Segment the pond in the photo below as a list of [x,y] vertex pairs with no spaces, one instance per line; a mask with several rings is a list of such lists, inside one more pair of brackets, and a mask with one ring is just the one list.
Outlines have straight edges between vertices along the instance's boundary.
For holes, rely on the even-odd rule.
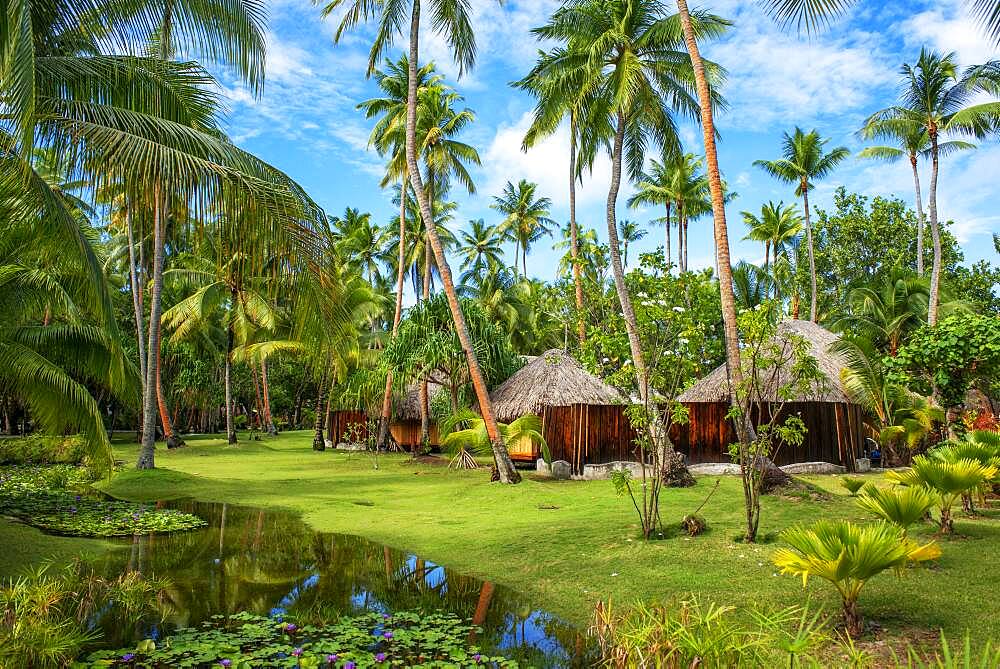
[[583,632],[510,589],[473,578],[416,556],[355,536],[314,532],[296,514],[231,505],[195,502],[173,502],[159,505],[195,514],[209,522],[206,528],[163,535],[149,534],[115,542],[121,545],[93,563],[97,572],[110,577],[132,569],[148,576],[167,577],[171,584],[163,604],[165,620],[98,620],[108,647],[124,647],[146,638],[161,639],[179,628],[195,626],[215,615],[246,611],[263,615],[282,616],[286,614],[326,620],[368,612],[390,613],[403,610],[446,611],[471,620],[483,630],[475,642],[487,653],[506,656],[527,667],[566,667],[590,665],[594,649]]

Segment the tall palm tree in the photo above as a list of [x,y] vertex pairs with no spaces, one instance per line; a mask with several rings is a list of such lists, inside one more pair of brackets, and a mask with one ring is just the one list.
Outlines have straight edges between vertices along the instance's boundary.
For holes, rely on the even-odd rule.
[[[789,245],[802,233],[802,220],[794,204],[786,207],[783,202],[776,203],[769,202],[761,207],[761,213],[759,217],[751,212],[742,212],[744,223],[749,227],[749,233],[743,238],[755,241],[763,242],[765,247],[764,269],[766,273],[769,269],[769,257],[773,250],[773,257],[774,267],[777,268],[780,255],[784,253]],[[779,283],[776,279],[773,283],[775,299],[780,299],[779,292]]]
[[791,135],[786,132],[783,137],[781,158],[774,160],[754,160],[754,165],[760,167],[773,177],[796,186],[796,195],[803,198],[805,224],[811,283],[811,297],[810,320],[817,322],[817,281],[808,194],[815,182],[829,175],[835,167],[849,156],[849,150],[845,147],[836,147],[826,152],[825,147],[829,140],[822,138],[815,129],[807,133],[797,126]]
[[460,280],[461,284],[468,284],[483,276],[486,271],[503,264],[503,249],[504,235],[502,229],[495,225],[487,225],[482,219],[470,220],[470,229],[460,231],[458,242],[458,253],[462,261],[461,268],[463,272]]
[[[924,275],[924,247],[923,238],[925,222],[918,165],[918,158],[928,156],[931,148],[930,138],[925,128],[915,125],[902,125],[877,118],[869,118],[859,133],[861,137],[868,140],[877,139],[894,141],[895,145],[882,145],[867,147],[858,154],[859,158],[872,159],[893,162],[906,158],[911,165],[915,194],[915,203],[917,214],[916,257],[916,270],[918,275]],[[944,154],[952,151],[973,149],[976,145],[966,142],[957,140],[938,144],[939,153]]]
[[635,222],[627,219],[619,220],[619,232],[620,238],[623,244],[623,259],[624,267],[628,268],[628,252],[629,244],[637,242],[647,235],[648,231]]
[[[405,157],[405,129],[409,68],[406,56],[402,56],[398,61],[386,61],[385,70],[376,70],[373,75],[384,96],[359,103],[358,108],[363,111],[367,119],[378,118],[369,138],[369,146],[375,146],[380,155],[389,156],[385,177],[380,185],[385,188],[391,180],[399,180],[398,193],[405,193],[408,188],[408,179]],[[407,212],[406,197],[398,196],[399,205],[396,266],[397,270],[395,304],[391,335],[394,339],[397,335],[402,315],[403,286],[406,269],[405,251],[407,239],[406,228]],[[376,444],[380,449],[385,449],[389,442],[392,399],[393,375],[391,371],[387,374]],[[436,82],[433,63],[417,69],[418,85],[418,96],[425,86]]]
[[923,48],[915,65],[904,64],[902,70],[903,88],[899,105],[882,110],[871,117],[868,122],[892,128],[898,133],[907,135],[925,130],[930,143],[931,173],[929,189],[928,210],[934,255],[932,268],[928,314],[928,324],[936,324],[938,318],[941,268],[941,247],[937,205],[937,188],[941,150],[941,133],[965,135],[980,138],[997,131],[1000,126],[1000,101],[975,102],[982,93],[995,98],[1000,88],[1000,61],[992,61],[983,65],[969,67],[960,75],[953,52],[942,56]]
[[629,198],[627,202],[628,206],[633,208],[652,205],[665,207],[665,217],[656,220],[663,223],[665,230],[664,255],[668,268],[672,261],[671,241],[672,207],[676,199],[673,189],[674,178],[677,172],[670,167],[676,157],[669,155],[664,155],[661,160],[651,159],[649,169],[641,174],[637,186],[637,192]]
[[[652,415],[650,425],[657,426],[659,419],[658,410],[650,400],[649,380],[635,312],[626,285],[619,249],[616,209],[624,162],[631,178],[638,178],[644,163],[646,146],[652,141],[663,147],[679,147],[674,113],[697,120],[700,107],[693,94],[691,66],[682,50],[681,32],[677,17],[666,16],[660,3],[653,0],[617,0],[610,2],[591,0],[571,0],[558,9],[546,25],[533,31],[540,37],[560,41],[567,45],[565,54],[552,65],[553,77],[562,76],[567,89],[578,84],[580,71],[585,72],[585,87],[593,92],[597,104],[590,105],[580,123],[588,142],[609,147],[612,164],[611,181],[606,204],[608,243],[614,282],[625,322],[640,401]],[[699,15],[699,33],[705,36],[721,34],[727,24],[713,15]],[[670,449],[669,440],[653,427],[655,447],[665,463]],[[718,104],[717,95],[708,104]]]
[[508,180],[502,195],[493,197],[492,208],[505,215],[501,225],[515,244],[514,269],[517,273],[517,250],[521,251],[523,275],[527,277],[526,257],[532,244],[537,241],[544,235],[551,234],[551,229],[557,224],[548,216],[552,201],[546,197],[536,197],[537,185],[522,178],[516,186]]
[[392,256],[385,251],[386,231],[373,222],[371,214],[367,212],[363,213],[354,208],[346,208],[343,219],[335,218],[335,234],[337,234],[341,252],[349,262],[358,268],[361,273],[373,286],[382,280],[382,271],[393,264]]
[[[567,72],[551,67],[564,56],[564,49],[555,49],[549,52],[540,53],[536,64],[528,75],[512,85],[526,91],[537,98],[532,123],[525,135],[522,148],[526,151],[537,144],[540,140],[555,133],[564,119],[568,118],[570,146],[568,166],[569,252],[573,265],[573,276],[577,315],[577,336],[581,346],[585,340],[582,270],[579,266],[579,230],[576,217],[576,187],[584,169],[591,168],[598,146],[592,142],[581,144],[579,120],[581,109],[593,102],[592,96],[588,96],[583,86],[573,86],[566,81]],[[582,83],[584,72],[582,68],[577,74],[578,82]]]
[[605,247],[600,244],[596,230],[592,228],[579,230],[577,236],[577,256],[574,260],[572,253],[572,227],[568,224],[561,229],[561,239],[553,244],[553,250],[563,251],[557,270],[558,276],[567,276],[576,268],[580,269],[582,278],[596,284],[606,267]]

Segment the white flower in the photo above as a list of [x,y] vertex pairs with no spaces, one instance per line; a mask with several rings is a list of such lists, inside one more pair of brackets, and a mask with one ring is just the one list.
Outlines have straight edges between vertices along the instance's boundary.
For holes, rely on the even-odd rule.
[[605,357],[602,360],[603,364],[607,364],[610,362],[609,358]]
[[680,306],[674,306],[672,309],[673,311],[678,313],[682,313],[686,311],[684,307]]
[[678,342],[681,345],[685,345],[689,343],[689,340],[686,338],[680,338],[679,337]]

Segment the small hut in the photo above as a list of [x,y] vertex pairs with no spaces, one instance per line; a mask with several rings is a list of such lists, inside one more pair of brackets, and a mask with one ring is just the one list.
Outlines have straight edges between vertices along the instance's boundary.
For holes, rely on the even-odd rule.
[[[420,381],[413,381],[407,388],[396,407],[390,429],[392,435],[397,444],[408,450],[421,444]],[[430,418],[429,433],[429,446],[439,446],[438,430],[433,418]],[[433,382],[428,382],[428,404],[444,387]]]
[[[808,427],[805,442],[799,447],[782,447],[773,459],[779,465],[801,462],[823,461],[842,465],[853,471],[856,458],[863,456],[865,440],[864,412],[861,406],[852,402],[843,389],[841,373],[845,366],[844,359],[830,348],[839,336],[814,323],[801,320],[788,320],[779,324],[779,332],[799,335],[807,341],[825,380],[810,391],[785,403],[783,410],[784,415],[798,415]],[[685,425],[674,425],[671,434],[677,449],[685,454],[689,463],[730,461],[728,445],[737,441],[734,425],[726,417],[729,410],[729,386],[726,366],[724,363],[678,396],[677,400],[687,407],[690,421]],[[770,389],[773,396],[781,382],[782,370],[778,370],[778,379]]]
[[[543,435],[554,459],[567,460],[579,474],[584,463],[629,459],[633,437],[630,424],[624,413],[623,398],[616,389],[589,373],[573,358],[562,350],[552,349],[532,359],[490,394],[498,422],[508,423],[530,413],[539,416],[543,423]],[[526,442],[507,445],[513,460],[532,461],[541,456],[537,445]]]

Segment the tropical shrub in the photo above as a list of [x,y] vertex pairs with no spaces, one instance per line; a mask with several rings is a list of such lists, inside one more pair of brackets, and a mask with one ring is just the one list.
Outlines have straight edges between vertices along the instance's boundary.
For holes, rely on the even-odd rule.
[[651,605],[641,604],[622,610],[615,609],[611,601],[598,603],[595,622],[591,630],[597,640],[604,667],[656,667],[664,669],[685,669],[689,667],[733,667],[796,666],[796,661],[812,659],[810,654],[830,639],[820,615],[812,615],[806,608],[794,606],[772,612],[756,610],[750,612],[750,622],[733,607],[701,603],[697,598],[677,603]]
[[196,516],[171,509],[157,509],[144,504],[98,498],[89,488],[90,474],[86,469],[63,465],[51,467],[0,467],[0,512],[19,518],[28,524],[52,532],[69,535],[103,537],[122,536],[154,532],[167,532],[191,529],[205,525],[205,521]]
[[953,533],[952,509],[957,501],[965,494],[969,494],[979,486],[995,477],[997,473],[997,467],[985,465],[973,459],[959,459],[957,453],[949,447],[937,449],[935,456],[922,455],[914,458],[911,469],[887,472],[886,477],[893,482],[908,486],[926,486],[934,490],[938,495],[939,518],[941,532]]
[[852,477],[845,476],[840,479],[841,486],[847,489],[852,496],[856,496],[858,492],[865,484],[865,480]]
[[899,658],[893,650],[893,662],[895,666],[901,669],[991,669],[1000,666],[1000,646],[996,646],[988,641],[977,653],[972,650],[970,636],[966,633],[962,650],[952,650],[946,637],[942,631],[940,641],[940,648],[934,652],[933,658],[925,658],[926,654],[909,647],[905,659]]
[[849,637],[857,637],[863,632],[863,620],[858,609],[858,597],[867,581],[889,568],[900,570],[909,563],[937,559],[941,550],[932,542],[922,546],[906,538],[900,530],[885,523],[861,526],[845,521],[820,521],[809,527],[793,527],[782,532],[781,537],[790,547],[778,548],[772,559],[783,573],[801,576],[804,585],[811,575],[830,581],[842,596],[843,620]]
[[15,464],[81,464],[85,462],[88,451],[88,445],[84,437],[80,435],[60,436],[33,434],[26,436],[0,439],[0,465]]
[[77,563],[58,571],[50,565],[44,565],[0,588],[0,666],[16,669],[23,667],[55,667],[68,665],[94,636],[89,627],[95,616],[118,612],[130,620],[157,611],[160,596],[168,586],[167,581],[145,578],[139,573],[130,571],[110,581],[85,573]]
[[517,667],[516,663],[501,657],[492,657],[481,653],[468,639],[479,630],[451,613],[404,612],[389,615],[372,612],[352,617],[345,617],[330,625],[300,624],[245,612],[226,617],[220,616],[205,622],[198,628],[185,628],[158,643],[148,638],[133,648],[99,651],[88,655],[86,667],[103,668],[110,664],[141,668],[190,666],[243,668],[300,667],[363,668],[383,666],[418,666],[455,667],[481,664],[494,667]]
[[[492,455],[492,448],[484,420],[470,409],[463,409],[441,420],[438,424],[441,436],[441,449],[453,457],[449,466],[464,469],[477,468],[476,456],[486,457]],[[508,424],[497,423],[505,444],[509,444],[524,440],[528,440],[539,446],[543,457],[547,463],[551,463],[551,453],[542,433],[542,422],[538,416],[528,414],[517,419]]]
[[883,488],[873,485],[866,485],[861,491],[856,500],[859,507],[900,528],[905,535],[911,525],[921,521],[935,504],[936,496],[925,486],[904,486]]

